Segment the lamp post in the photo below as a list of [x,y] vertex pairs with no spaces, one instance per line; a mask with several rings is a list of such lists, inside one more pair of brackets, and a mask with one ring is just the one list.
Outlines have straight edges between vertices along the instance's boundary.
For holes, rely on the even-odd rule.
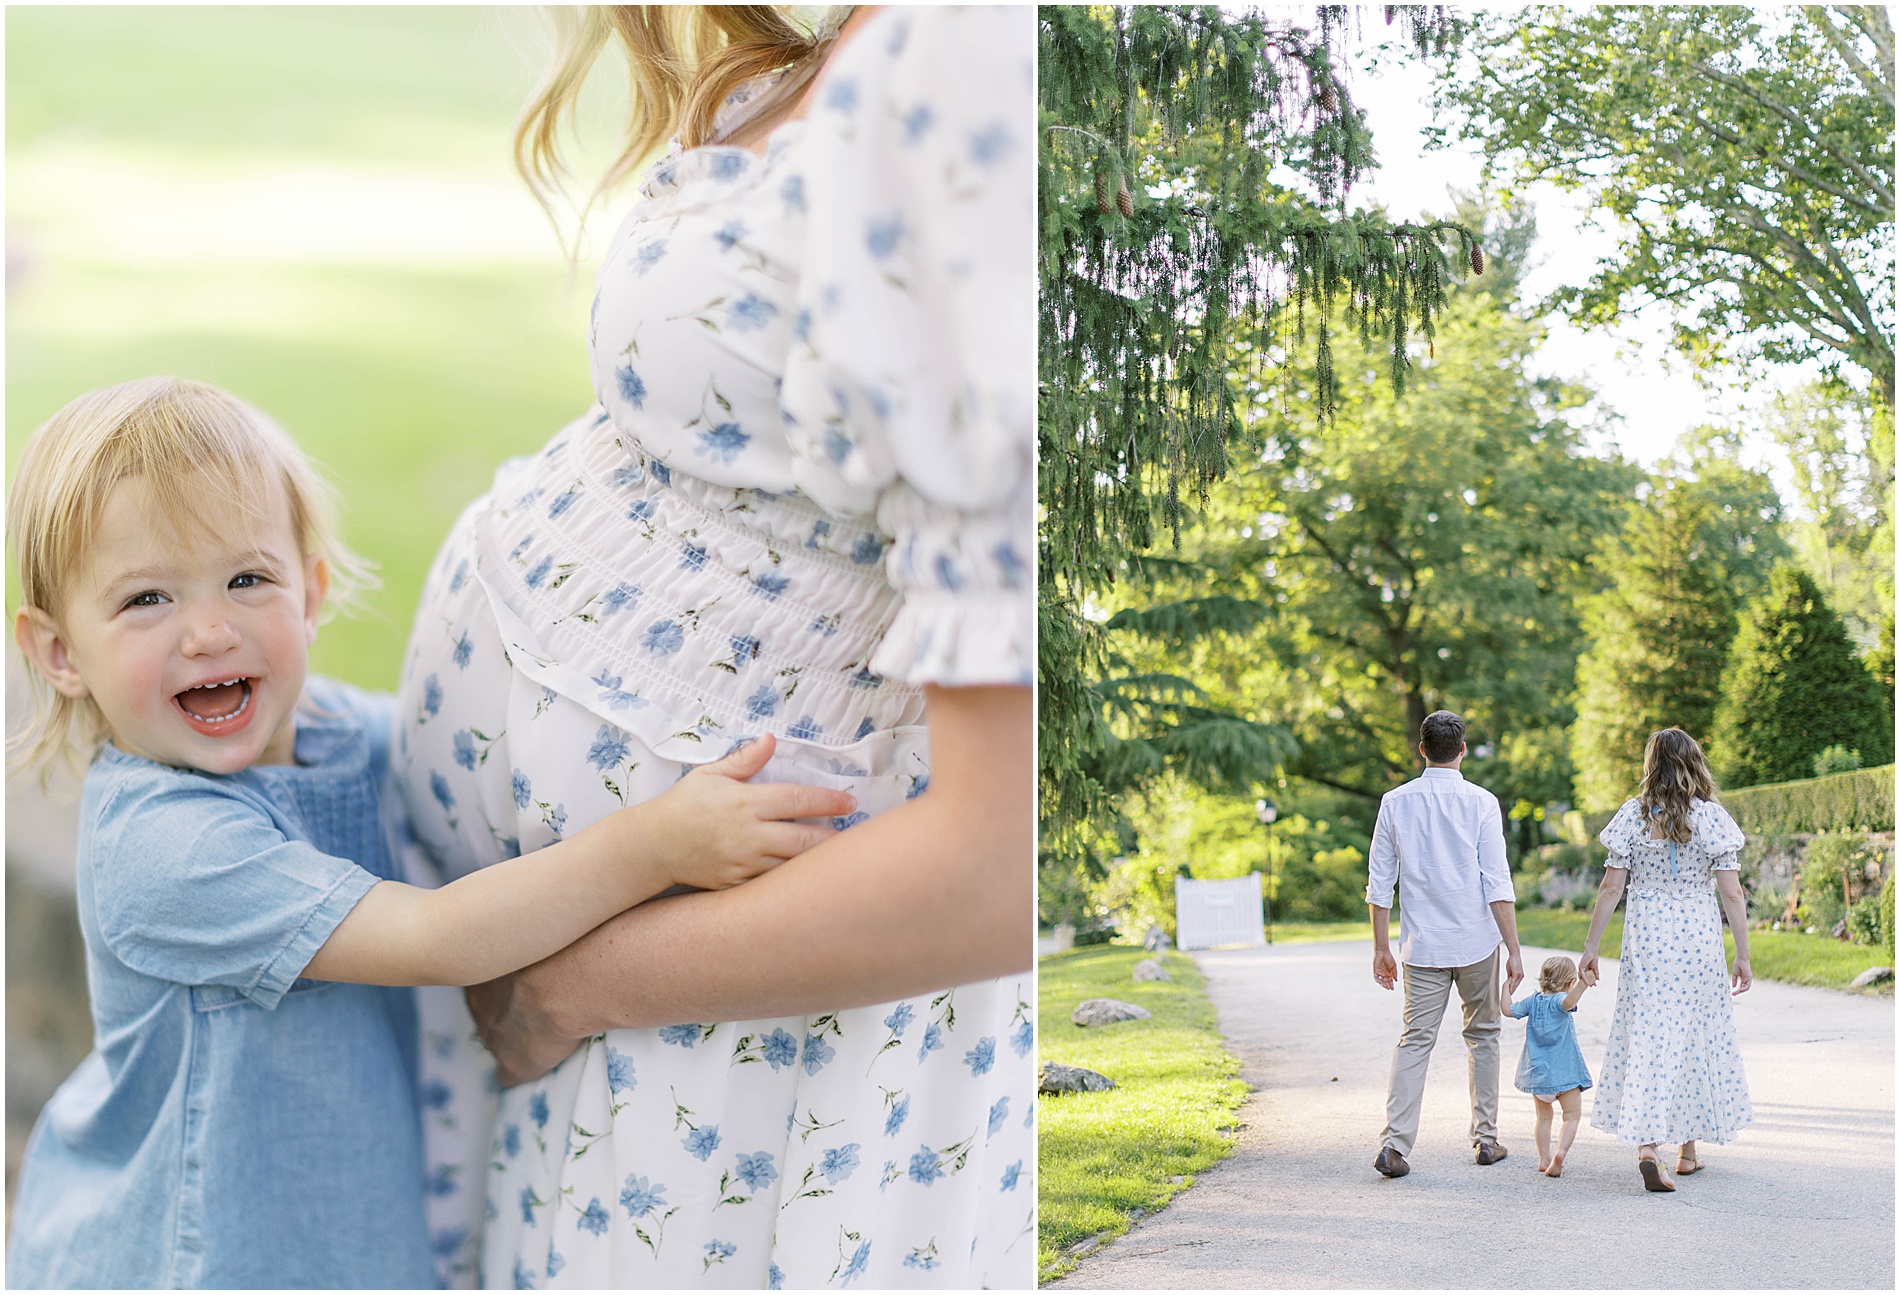
[[1277,818],[1277,807],[1272,800],[1264,798],[1256,801],[1256,815],[1266,830],[1267,849],[1266,854],[1266,884],[1263,895],[1265,906],[1267,944],[1273,944],[1272,923],[1272,874],[1271,831],[1272,825]]

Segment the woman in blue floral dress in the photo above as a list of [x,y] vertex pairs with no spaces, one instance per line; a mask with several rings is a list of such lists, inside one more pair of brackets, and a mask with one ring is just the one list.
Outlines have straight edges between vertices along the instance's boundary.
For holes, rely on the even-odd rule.
[[[1751,986],[1746,908],[1738,872],[1744,833],[1716,801],[1713,781],[1700,746],[1680,728],[1653,733],[1646,745],[1642,793],[1624,804],[1599,836],[1610,853],[1579,968],[1587,983],[1595,983],[1603,934],[1627,883],[1628,897],[1610,1038],[1592,1110],[1592,1125],[1638,1147],[1639,1169],[1648,1191],[1676,1190],[1656,1157],[1658,1143],[1679,1143],[1677,1176],[1700,1171],[1696,1142],[1726,1143],[1753,1119],[1730,999]],[[1732,969],[1726,965],[1721,931],[1725,914],[1737,949]]]
[[[1033,1283],[1034,1106],[1030,799],[1033,505],[1033,11],[838,11],[804,47],[756,41],[757,11],[724,15],[727,54],[702,65],[759,72],[718,97],[706,139],[654,164],[602,262],[589,339],[597,406],[531,458],[507,464],[446,540],[424,592],[402,683],[398,767],[420,848],[413,866],[454,876],[557,838],[768,731],[780,746],[763,776],[848,789],[860,804],[827,843],[744,888],[644,904],[550,961],[475,997],[508,1087],[497,1099],[460,1000],[426,996],[424,1099],[435,1237],[450,1279],[529,1287],[1017,1286]],[[661,15],[601,10],[642,66]],[[687,130],[706,86],[687,83],[671,125]],[[559,124],[560,94],[528,126]]]

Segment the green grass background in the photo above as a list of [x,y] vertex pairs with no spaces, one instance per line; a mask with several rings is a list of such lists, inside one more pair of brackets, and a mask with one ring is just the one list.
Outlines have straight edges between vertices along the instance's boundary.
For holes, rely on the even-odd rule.
[[[1074,1266],[1064,1249],[1096,1233],[1124,1233],[1133,1209],[1157,1209],[1194,1181],[1192,1176],[1231,1153],[1230,1128],[1246,1092],[1237,1061],[1225,1050],[1200,972],[1186,955],[1170,954],[1164,960],[1173,982],[1133,983],[1133,962],[1148,955],[1137,949],[1097,945],[1039,960],[1039,1019],[1041,1060],[1088,1067],[1114,1079],[1119,1086],[1107,1092],[1043,1097],[1039,1106],[1039,1269],[1045,1281]],[[1086,1029],[1073,1025],[1069,1015],[1078,1002],[1094,997],[1112,997],[1148,1008],[1154,1018]]]
[[[534,211],[508,160],[512,122],[534,79],[533,22],[491,7],[47,8],[7,9],[8,260],[6,462],[10,472],[29,433],[70,398],[95,387],[160,372],[221,384],[286,425],[339,486],[345,541],[379,565],[383,586],[321,632],[311,668],[372,686],[393,687],[425,570],[457,513],[484,490],[501,459],[535,449],[592,401],[584,339],[590,284],[585,267],[572,285],[552,229],[500,254],[436,255],[406,261],[375,248],[315,253],[289,237],[237,255],[128,255],[74,238],[72,229],[142,219],[135,200],[104,201],[125,174],[158,175],[171,184],[243,185],[304,167],[329,201],[387,201],[389,182],[438,181]],[[478,206],[450,218],[493,222],[498,213]],[[8,611],[19,601],[9,554]]]

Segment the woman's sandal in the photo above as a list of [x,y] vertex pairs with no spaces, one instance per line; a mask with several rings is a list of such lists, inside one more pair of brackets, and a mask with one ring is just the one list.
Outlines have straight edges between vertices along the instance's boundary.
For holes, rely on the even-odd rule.
[[1651,1192],[1672,1192],[1676,1190],[1674,1184],[1664,1177],[1657,1160],[1653,1157],[1639,1157],[1639,1170],[1644,1181],[1645,1190]]
[[1675,1171],[1678,1177],[1690,1175],[1700,1171],[1703,1167],[1698,1156],[1683,1157],[1679,1155]]

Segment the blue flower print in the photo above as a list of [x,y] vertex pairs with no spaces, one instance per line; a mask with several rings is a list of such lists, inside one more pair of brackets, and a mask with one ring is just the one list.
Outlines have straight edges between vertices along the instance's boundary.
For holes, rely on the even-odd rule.
[[636,1085],[635,1069],[631,1057],[609,1046],[607,1050],[606,1067],[610,1093],[615,1094],[634,1089]]
[[696,452],[708,455],[722,463],[731,463],[744,448],[751,438],[736,422],[723,422],[699,434],[700,444]]
[[762,645],[761,641],[753,635],[736,635],[729,638],[729,645],[733,655],[730,663],[737,669],[742,668],[759,655]]
[[927,1054],[933,1051],[943,1049],[943,1031],[941,1025],[937,1023],[931,1023],[927,1028],[922,1040],[918,1054],[918,1058],[920,1062],[926,1058]]
[[651,460],[648,467],[656,480],[663,486],[670,486],[671,476],[670,468],[664,463],[657,460]]
[[983,1076],[993,1068],[996,1048],[996,1039],[992,1037],[984,1037],[978,1041],[977,1045],[965,1054],[964,1063],[969,1066],[973,1077]]
[[656,1209],[667,1204],[664,1196],[665,1184],[655,1183],[650,1184],[647,1178],[630,1174],[626,1179],[619,1201],[632,1219],[643,1218]]
[[642,276],[665,256],[667,249],[665,240],[655,240],[640,246],[630,261],[630,265],[638,275]]
[[617,488],[629,488],[645,480],[645,468],[636,463],[628,463],[616,469],[609,479],[609,484]]
[[462,730],[455,733],[453,739],[453,756],[455,763],[472,772],[476,767],[477,755],[472,734],[469,730]]
[[768,1267],[768,1290],[783,1290],[784,1272],[773,1262]]
[[786,737],[801,740],[814,740],[821,736],[823,729],[810,714],[801,717],[787,728]]
[[579,495],[580,491],[578,486],[572,487],[554,500],[548,511],[548,516],[551,520],[559,517],[569,510]]
[[530,1226],[535,1224],[534,1210],[540,1203],[531,1187],[523,1187],[520,1192],[519,1203],[524,1223]]
[[[619,710],[629,707],[644,708],[648,703],[636,694],[622,688],[622,677],[609,675],[603,667],[602,672],[591,680],[602,689],[601,700],[606,701],[612,709]],[[607,766],[596,766],[604,769]]]
[[909,147],[919,142],[924,134],[934,124],[935,118],[931,108],[926,104],[920,103],[901,119],[904,132],[904,144]]
[[860,740],[870,735],[876,731],[876,726],[872,719],[867,716],[861,722],[853,737],[853,741]]
[[993,1136],[1007,1119],[1009,1107],[1009,1099],[1007,1095],[999,1098],[991,1107],[988,1120],[988,1136]]
[[787,177],[781,187],[780,196],[788,212],[801,212],[805,210],[805,195],[802,175],[794,174]]
[[703,1162],[708,1161],[712,1152],[717,1149],[721,1141],[717,1125],[710,1125],[703,1128],[691,1130],[681,1144],[689,1153]]
[[807,1035],[804,1041],[802,1064],[807,1076],[816,1074],[835,1057],[835,1049],[829,1046],[820,1035]]
[[839,1274],[838,1281],[841,1286],[846,1285],[864,1274],[871,1248],[871,1241],[865,1240],[858,1245],[850,1261]]
[[956,591],[963,587],[964,579],[948,555],[938,555],[934,565],[939,585],[947,590]]
[[924,1249],[915,1250],[906,1256],[903,1262],[903,1266],[926,1271],[934,1270],[942,1262],[934,1254],[934,1241],[928,1250]]
[[640,641],[642,647],[655,656],[668,656],[680,650],[685,640],[684,630],[677,622],[669,619],[653,622],[644,633]]
[[557,804],[545,813],[545,820],[557,839],[561,837],[567,820],[567,814],[563,804]]
[[812,316],[809,309],[801,308],[795,314],[793,326],[793,336],[795,341],[801,344],[808,344]]
[[434,1197],[444,1197],[454,1194],[458,1189],[456,1178],[459,1169],[457,1165],[445,1164],[437,1167],[435,1171],[424,1178],[424,1190],[426,1195]]
[[833,1186],[848,1178],[860,1163],[858,1153],[861,1144],[853,1142],[836,1148],[826,1149],[817,1168]]
[[422,1108],[430,1110],[442,1110],[447,1108],[452,1099],[452,1091],[446,1083],[439,1079],[433,1079],[422,1087],[419,1097]]
[[760,330],[779,313],[775,305],[751,293],[747,293],[728,307],[727,327],[735,332],[744,333]]
[[1016,1187],[1024,1163],[1021,1159],[1010,1164],[1002,1174],[1000,1182],[1000,1191],[1013,1191]]
[[736,1159],[735,1176],[752,1191],[756,1192],[777,1180],[778,1173],[774,1165],[774,1157],[768,1152],[761,1151],[750,1155],[742,1154]]
[[[508,554],[510,561],[518,561],[533,543],[534,536],[530,534],[521,539]],[[540,491],[535,491],[523,496],[517,503],[523,507],[541,493]]]
[[512,769],[512,796],[517,809],[526,809],[532,800],[532,788],[531,781],[519,768]]
[[659,1030],[659,1038],[665,1043],[677,1045],[690,1050],[701,1038],[701,1027],[696,1024],[678,1024],[664,1027]]
[[858,100],[858,90],[855,80],[848,78],[838,78],[833,80],[825,99],[825,107],[846,114],[854,113]]
[[509,1158],[513,1158],[519,1154],[521,1142],[519,1125],[510,1123],[503,1131],[501,1142],[503,1152]]
[[824,447],[826,455],[833,465],[842,465],[855,449],[854,442],[839,428],[834,426],[827,429],[824,440]]
[[781,1028],[776,1028],[762,1040],[762,1057],[774,1071],[796,1063],[798,1047],[795,1037]]
[[862,667],[846,679],[848,685],[854,688],[870,690],[880,687],[884,681],[882,676],[872,671],[867,667]]
[[545,1275],[549,1278],[557,1277],[565,1266],[566,1261],[563,1256],[554,1250],[550,1249],[545,1269]]
[[530,1117],[539,1129],[545,1129],[550,1116],[550,1109],[545,1090],[534,1092],[531,1098],[528,1109]]
[[524,583],[531,589],[537,589],[545,580],[553,568],[553,557],[549,555],[544,555],[541,560],[524,575]]
[[729,181],[736,177],[744,168],[747,160],[742,152],[721,151],[714,154],[712,158],[711,171],[713,178],[720,181]]
[[708,552],[705,547],[688,543],[683,546],[680,567],[684,569],[703,570],[706,564]]
[[518,1258],[515,1263],[513,1275],[513,1288],[517,1290],[531,1290],[535,1289],[533,1276],[525,1267]]
[[1023,586],[1027,580],[1027,569],[1023,561],[1010,544],[1005,541],[997,545],[992,554],[1003,575],[1004,587],[1010,589],[1016,589]]
[[598,730],[585,758],[599,772],[618,766],[626,757],[629,747],[628,737],[622,731],[610,724],[603,724]]
[[1010,1038],[1010,1045],[1019,1057],[1027,1057],[1033,1044],[1034,1030],[1033,1023],[1026,1019],[1017,1025]]
[[900,1038],[914,1018],[914,1010],[909,1002],[902,1002],[884,1019],[883,1024],[893,1032],[894,1037]]
[[622,582],[617,584],[603,596],[601,618],[604,620],[624,609],[634,606],[643,595],[643,590],[637,585]]
[[775,602],[790,584],[789,578],[773,572],[765,572],[754,577],[752,583],[753,591],[769,602]]
[[979,133],[972,136],[970,142],[971,157],[981,165],[990,166],[1004,158],[1012,150],[1013,138],[1007,127],[1001,123],[996,123]]
[[439,712],[443,702],[444,695],[437,675],[432,673],[425,679],[423,688],[422,713],[431,718],[435,717]]
[[429,778],[431,792],[445,812],[452,812],[455,805],[455,799],[447,782],[439,772],[431,770]]
[[610,1219],[598,1197],[593,1197],[577,1223],[577,1228],[600,1236],[606,1233]]
[[647,392],[645,383],[629,364],[623,364],[615,372],[616,385],[621,398],[636,411],[642,409]]
[[706,1257],[703,1263],[703,1268],[708,1269],[715,1263],[722,1262],[736,1253],[736,1246],[731,1243],[715,1239],[705,1244]]
[[885,542],[873,532],[862,535],[853,547],[850,554],[851,559],[855,564],[866,565],[878,562],[883,557]]
[[940,1159],[937,1153],[925,1144],[911,1158],[908,1173],[909,1179],[926,1187],[932,1185],[938,1178],[943,1176]]
[[472,658],[473,644],[469,634],[465,631],[457,638],[450,657],[458,669],[466,670]]
[[714,238],[723,252],[730,252],[738,245],[748,232],[743,222],[734,219],[715,232]]
[[884,1131],[886,1137],[893,1137],[900,1131],[907,1119],[912,1099],[906,1094],[893,1103],[887,1116]]
[[848,815],[835,817],[830,821],[834,830],[842,832],[863,822],[868,821],[869,815],[862,811],[855,811]]
[[906,792],[906,800],[912,800],[924,794],[929,788],[931,779],[927,773],[913,777],[911,785]]
[[770,682],[762,685],[747,701],[747,716],[755,720],[768,718],[776,712],[779,700],[776,690]]
[[459,594],[465,585],[470,572],[470,565],[467,559],[463,559],[458,564],[449,585],[449,593],[454,594]]
[[883,261],[893,254],[906,231],[901,217],[894,216],[887,219],[872,221],[866,227],[866,246],[875,260]]

